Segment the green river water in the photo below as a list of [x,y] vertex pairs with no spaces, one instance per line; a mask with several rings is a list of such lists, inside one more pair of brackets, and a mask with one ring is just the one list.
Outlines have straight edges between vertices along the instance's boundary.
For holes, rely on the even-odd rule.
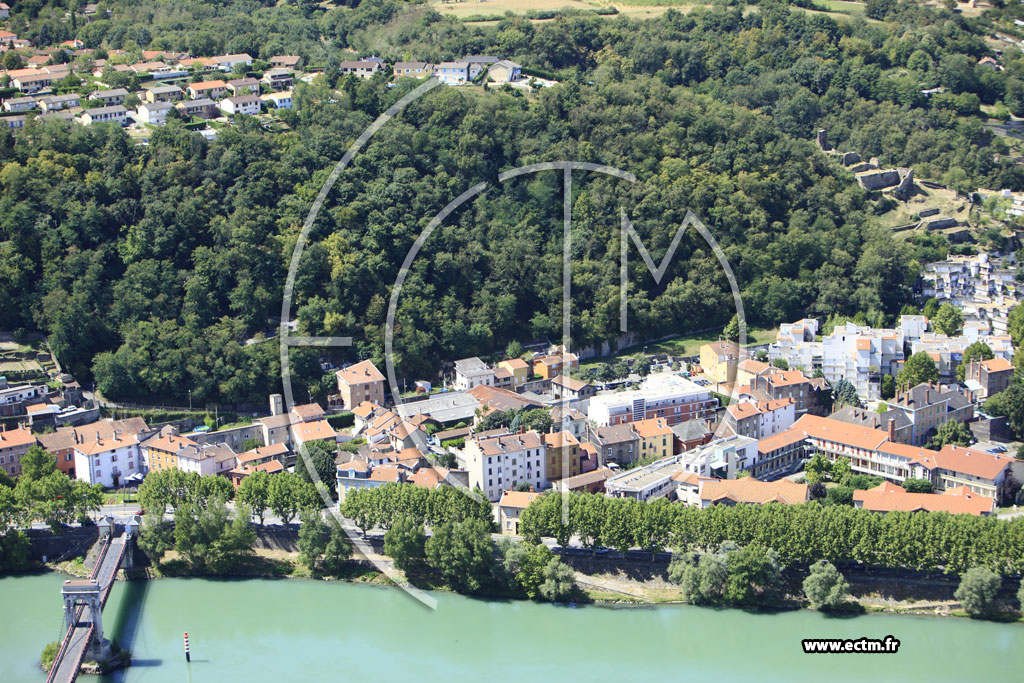
[[[876,615],[834,619],[809,611],[767,614],[677,606],[621,609],[563,607],[522,602],[494,602],[438,593],[438,610],[431,611],[397,589],[297,580],[237,580],[167,579],[116,584],[104,614],[105,632],[133,651],[135,666],[103,680],[145,683],[164,681],[184,682],[349,680],[356,681],[402,680],[535,682],[551,680],[660,681],[858,681],[1024,681],[1024,626],[953,619]],[[0,578],[0,682],[41,681],[38,657],[45,643],[58,639],[61,625],[60,574]],[[804,637],[879,638],[891,634],[902,642],[899,654],[804,655],[799,641]],[[183,632],[190,632],[192,663],[184,662]]]

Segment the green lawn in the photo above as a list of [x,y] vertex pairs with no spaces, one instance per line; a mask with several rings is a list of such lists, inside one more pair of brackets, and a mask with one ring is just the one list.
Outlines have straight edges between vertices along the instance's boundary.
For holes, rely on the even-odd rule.
[[138,497],[137,493],[117,491],[115,492],[105,494],[104,505],[119,505],[125,503],[133,503],[138,502]]

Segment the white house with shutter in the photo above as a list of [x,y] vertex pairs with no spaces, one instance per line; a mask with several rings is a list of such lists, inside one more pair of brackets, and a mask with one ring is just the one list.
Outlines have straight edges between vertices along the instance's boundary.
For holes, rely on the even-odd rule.
[[75,473],[77,478],[91,484],[100,484],[107,488],[116,488],[126,477],[142,472],[142,456],[137,437],[132,434],[116,434],[112,437],[87,440],[74,446]]

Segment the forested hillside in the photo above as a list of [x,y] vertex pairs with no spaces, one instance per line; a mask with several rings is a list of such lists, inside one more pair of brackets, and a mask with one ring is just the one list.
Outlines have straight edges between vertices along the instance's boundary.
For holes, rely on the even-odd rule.
[[[549,172],[496,186],[497,172],[536,161],[571,159],[609,164],[637,174],[639,183],[583,175],[574,192],[574,339],[577,346],[597,345],[618,336],[618,210],[624,207],[658,260],[688,208],[701,217],[725,248],[743,290],[748,321],[770,326],[805,313],[895,315],[908,300],[921,251],[870,225],[875,202],[812,143],[815,128],[826,125],[837,145],[914,169],[965,190],[981,185],[1024,189],[1022,167],[993,159],[1002,142],[988,138],[978,114],[980,102],[1024,109],[1024,60],[1005,57],[1003,73],[974,66],[987,49],[972,22],[944,11],[893,5],[891,23],[844,21],[775,3],[668,14],[645,22],[578,14],[539,24],[513,17],[486,28],[460,24],[417,6],[365,1],[356,9],[232,2],[116,2],[112,19],[93,22],[75,32],[91,47],[182,49],[197,55],[247,51],[255,57],[294,52],[327,67],[324,79],[298,88],[289,132],[273,133],[244,118],[210,142],[172,122],[138,147],[119,129],[50,122],[0,136],[0,328],[41,328],[64,365],[114,398],[174,401],[191,393],[195,401],[259,402],[280,383],[276,343],[248,343],[279,312],[288,259],[302,220],[331,167],[368,123],[416,83],[337,78],[342,48],[394,58],[434,60],[487,52],[554,73],[563,84],[528,96],[494,89],[436,89],[382,129],[342,176],[319,219],[301,265],[294,304],[302,334],[352,334],[357,344],[347,355],[381,360],[387,299],[405,253],[431,217],[465,189],[484,180],[493,187],[435,233],[417,261],[400,301],[396,339],[401,373],[413,378],[434,376],[443,360],[490,352],[514,339],[561,334],[561,177]],[[663,286],[656,286],[638,257],[631,262],[631,328],[645,338],[724,324],[734,313],[724,276],[703,241],[691,233],[683,242]],[[57,4],[39,3],[35,18],[19,2],[28,35],[62,41],[68,23],[48,18]],[[295,360],[299,384],[324,391],[315,352],[300,351]],[[948,92],[928,98],[919,92],[938,83]]]

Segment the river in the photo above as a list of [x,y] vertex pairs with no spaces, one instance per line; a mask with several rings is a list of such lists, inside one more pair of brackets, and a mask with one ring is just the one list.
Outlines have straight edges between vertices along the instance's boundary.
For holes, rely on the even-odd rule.
[[[488,601],[438,593],[438,609],[432,612],[397,589],[301,580],[234,580],[164,579],[116,584],[104,614],[104,629],[133,652],[134,666],[101,680],[127,683],[322,680],[548,681],[584,680],[801,681],[971,681],[1020,679],[1024,657],[1024,626],[953,619],[884,615],[832,618],[808,610],[773,614],[679,606],[619,609],[564,607],[523,602]],[[37,662],[44,644],[59,638],[61,619],[59,588],[64,576],[54,573],[0,578],[0,682],[42,681]],[[803,655],[799,641],[804,637],[881,638],[890,634],[901,640],[899,654]],[[184,662],[183,632],[189,631],[193,662]]]

